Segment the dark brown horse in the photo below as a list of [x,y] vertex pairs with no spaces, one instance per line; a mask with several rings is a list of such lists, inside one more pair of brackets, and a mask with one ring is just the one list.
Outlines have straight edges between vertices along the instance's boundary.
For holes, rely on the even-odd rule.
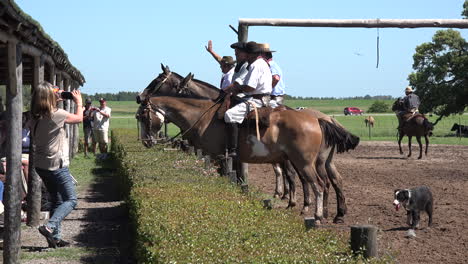
[[[189,80],[194,76],[189,74],[185,79],[176,73],[170,72],[169,68],[162,65],[163,72],[154,80],[147,87],[136,100],[140,102],[147,100],[149,95],[159,95],[163,94],[167,95],[186,94],[194,96],[216,99],[219,95],[220,90],[213,86],[204,82],[197,80]],[[332,162],[335,146],[328,146],[322,143],[317,162],[317,169],[323,182],[325,183],[326,187],[324,191],[324,214],[327,215],[328,209],[328,189],[331,182],[337,195],[337,214],[333,222],[342,222],[346,209],[345,197],[342,191],[342,183],[341,176]],[[283,166],[274,165],[275,173],[277,177],[277,185],[276,194],[282,193],[282,171],[288,171],[290,175],[294,175],[294,171],[290,168]],[[321,118],[329,122],[342,128],[340,124],[335,120],[320,112],[312,109],[306,109],[302,111],[312,116]],[[347,137],[344,138],[352,147],[339,146],[339,152],[353,148],[358,144],[359,138],[353,136],[346,131]],[[286,178],[287,186],[291,186],[291,189],[294,190],[294,179]],[[291,193],[290,202],[295,203],[295,196]]]
[[[424,136],[425,140],[425,155],[427,156],[429,141],[428,137],[432,135],[432,131],[434,127],[432,123],[422,114],[418,113],[405,113],[402,117],[403,122],[399,131],[398,145],[399,145],[400,154],[403,154],[401,143],[402,138],[406,135],[408,136],[408,142],[409,152],[408,157],[411,157],[412,153],[411,145],[412,137],[415,136],[419,145],[420,150],[418,159],[422,159],[422,148],[421,137]],[[401,99],[397,99],[392,106],[392,110],[398,114],[405,109],[403,105],[403,101]]]

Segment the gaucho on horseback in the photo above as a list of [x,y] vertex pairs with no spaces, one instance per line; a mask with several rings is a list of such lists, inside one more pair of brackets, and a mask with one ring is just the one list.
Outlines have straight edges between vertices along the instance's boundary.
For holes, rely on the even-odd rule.
[[398,130],[400,131],[404,126],[406,122],[412,118],[415,114],[419,112],[420,99],[417,95],[413,93],[413,90],[411,86],[407,86],[405,89],[405,93],[406,95],[405,97],[401,99],[401,107],[396,114],[399,122]]
[[237,156],[237,147],[239,130],[239,126],[243,121],[249,110],[250,106],[257,107],[261,107],[268,106],[272,89],[272,77],[269,65],[268,64],[261,55],[262,49],[258,43],[252,41],[245,44],[245,48],[244,51],[248,54],[247,59],[249,64],[248,68],[248,72],[242,84],[235,81],[225,90],[226,93],[235,95],[242,93],[245,95],[242,99],[240,103],[227,110],[224,116],[224,120],[228,125],[229,138],[228,145],[229,155],[233,157]]

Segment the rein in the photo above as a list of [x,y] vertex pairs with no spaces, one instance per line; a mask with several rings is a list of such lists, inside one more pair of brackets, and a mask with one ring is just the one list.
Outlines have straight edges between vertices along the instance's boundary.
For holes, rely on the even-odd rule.
[[[223,99],[227,95],[225,94],[224,94],[217,99],[212,106],[211,106],[201,114],[201,116],[197,119],[193,125],[192,125],[186,130],[182,133],[182,131],[181,131],[177,134],[169,139],[163,142],[164,143],[166,143],[172,141],[177,137],[180,135],[183,137],[198,124],[205,115]],[[150,102],[149,101],[150,107],[151,105],[152,110],[160,113],[165,116],[165,113],[158,108],[157,107],[157,106]],[[219,105],[218,109],[222,106],[220,105]]]

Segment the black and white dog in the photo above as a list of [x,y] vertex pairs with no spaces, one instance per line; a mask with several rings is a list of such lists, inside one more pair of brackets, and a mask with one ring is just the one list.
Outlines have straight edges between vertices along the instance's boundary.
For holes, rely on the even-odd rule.
[[426,211],[429,217],[428,226],[432,226],[433,202],[433,197],[429,187],[425,186],[421,186],[410,189],[398,189],[394,191],[394,201],[393,203],[397,211],[403,205],[407,212],[407,224],[413,229],[419,227],[420,215],[420,211]]

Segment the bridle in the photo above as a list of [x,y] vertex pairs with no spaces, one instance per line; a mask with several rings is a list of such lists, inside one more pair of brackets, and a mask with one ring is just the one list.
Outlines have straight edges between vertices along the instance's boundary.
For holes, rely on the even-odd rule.
[[[151,106],[148,102],[145,106],[142,104],[136,115],[136,119],[140,122],[138,123],[143,123],[145,126],[146,131],[149,138],[140,138],[140,134],[138,130],[138,139],[144,141],[151,141],[152,143],[156,143],[151,133],[152,121],[152,115],[156,115],[157,116],[156,112]],[[137,124],[137,128],[139,131],[139,124]],[[146,119],[146,122],[142,121]]]
[[[167,121],[166,113],[160,109],[157,105],[153,104],[149,99],[144,110],[142,110],[147,116],[147,120],[146,124],[147,134],[150,134],[150,139],[140,139],[143,141],[150,141],[155,143],[150,133],[151,129],[151,113],[159,113],[164,116]],[[224,95],[218,97],[214,103],[208,109],[204,111],[198,119],[185,131],[181,131],[174,136],[162,142],[163,143],[171,142],[177,137],[181,135],[183,137],[197,125],[205,115],[221,101],[222,101],[227,94],[222,94]],[[192,80],[190,80],[182,86],[179,83],[176,88],[177,94],[191,94],[190,90],[188,88],[188,83]],[[153,89],[152,93],[157,92],[168,79],[172,72],[171,72]],[[137,114],[137,119],[139,119],[142,115],[139,114],[140,110]],[[218,109],[222,106],[219,104]]]

